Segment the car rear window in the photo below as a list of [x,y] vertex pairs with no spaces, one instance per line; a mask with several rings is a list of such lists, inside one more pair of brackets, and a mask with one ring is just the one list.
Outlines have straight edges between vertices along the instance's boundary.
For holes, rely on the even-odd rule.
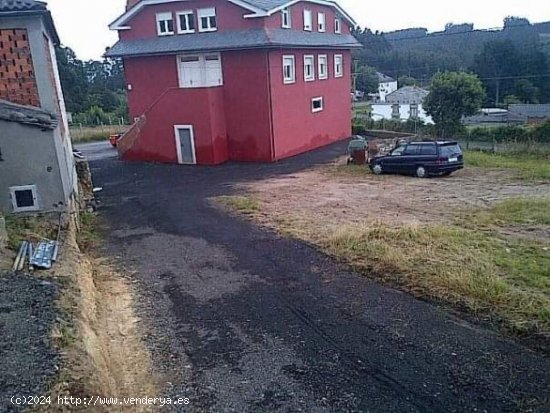
[[444,145],[440,147],[440,155],[446,157],[452,156],[454,155],[458,155],[462,154],[462,150],[458,144],[452,144],[450,145]]

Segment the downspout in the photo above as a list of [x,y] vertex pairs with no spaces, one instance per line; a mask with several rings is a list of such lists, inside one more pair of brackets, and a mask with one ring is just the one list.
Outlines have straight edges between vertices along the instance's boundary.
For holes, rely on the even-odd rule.
[[272,98],[272,94],[271,69],[270,61],[269,56],[270,52],[269,49],[266,53],[266,60],[268,75],[268,95],[269,105],[270,127],[271,161],[275,161],[276,152],[275,151],[275,145],[274,126],[273,111]]

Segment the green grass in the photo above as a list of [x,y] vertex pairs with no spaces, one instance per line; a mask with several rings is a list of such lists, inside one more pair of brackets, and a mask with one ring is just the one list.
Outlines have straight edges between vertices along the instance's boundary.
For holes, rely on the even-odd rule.
[[103,238],[100,232],[100,224],[98,216],[94,213],[85,211],[80,213],[80,227],[77,233],[77,242],[80,248],[84,252],[94,251],[103,242]]
[[115,134],[122,133],[127,130],[128,126],[106,126],[102,127],[81,127],[83,128],[75,127],[71,127],[71,135],[73,143],[81,143],[107,140],[111,134]]
[[471,224],[479,226],[508,226],[512,225],[529,226],[546,226],[550,225],[550,196],[539,198],[515,198],[506,200],[496,205],[489,209],[478,211],[473,214],[469,214],[465,219]]
[[546,154],[537,155],[519,154],[492,154],[484,152],[474,151],[466,151],[465,156],[466,165],[482,168],[496,168],[513,169],[517,171],[519,177],[525,180],[539,180],[546,181],[550,180],[550,155]]
[[215,201],[221,205],[243,214],[252,215],[257,214],[260,210],[260,205],[259,201],[251,197],[245,196],[222,196],[215,198]]
[[14,251],[18,250],[22,241],[29,240],[35,243],[44,239],[55,239],[57,235],[57,221],[45,217],[33,216],[10,215],[6,217],[6,227],[8,235],[8,248]]

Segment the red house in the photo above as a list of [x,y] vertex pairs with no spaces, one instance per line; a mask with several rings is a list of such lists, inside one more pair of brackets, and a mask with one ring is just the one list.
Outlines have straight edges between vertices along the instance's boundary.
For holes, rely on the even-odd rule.
[[120,40],[105,55],[109,57],[119,57],[123,59],[127,84],[130,114],[136,123],[119,142],[119,152],[123,159],[188,164],[219,164],[229,160],[271,162],[311,150],[351,136],[351,49],[361,46],[350,33],[355,21],[334,1],[320,0],[129,0],[126,12],[109,27],[118,31]]

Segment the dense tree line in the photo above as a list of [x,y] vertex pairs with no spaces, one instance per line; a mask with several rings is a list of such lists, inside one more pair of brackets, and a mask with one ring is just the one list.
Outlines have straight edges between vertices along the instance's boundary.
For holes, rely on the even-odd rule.
[[78,123],[92,124],[107,123],[117,123],[122,119],[127,120],[127,109],[123,68],[122,64],[119,60],[107,59],[100,61],[83,61],[78,58],[73,50],[67,47],[59,47],[56,51],[61,83],[64,94],[67,110],[73,114],[73,119]]
[[[358,61],[357,72],[357,81],[360,86],[369,85],[372,79],[372,70],[364,67],[371,67],[395,78],[403,80],[407,84],[416,84],[428,86],[436,73],[448,71],[468,71],[477,74],[482,80],[487,93],[484,105],[496,105],[510,103],[550,103],[550,23],[532,24],[526,19],[509,17],[504,20],[504,28],[497,30],[475,30],[473,24],[447,24],[444,31],[432,33],[423,28],[407,29],[385,34],[365,29],[358,29],[353,33],[364,46],[354,54]],[[371,76],[367,82],[359,80]]]

